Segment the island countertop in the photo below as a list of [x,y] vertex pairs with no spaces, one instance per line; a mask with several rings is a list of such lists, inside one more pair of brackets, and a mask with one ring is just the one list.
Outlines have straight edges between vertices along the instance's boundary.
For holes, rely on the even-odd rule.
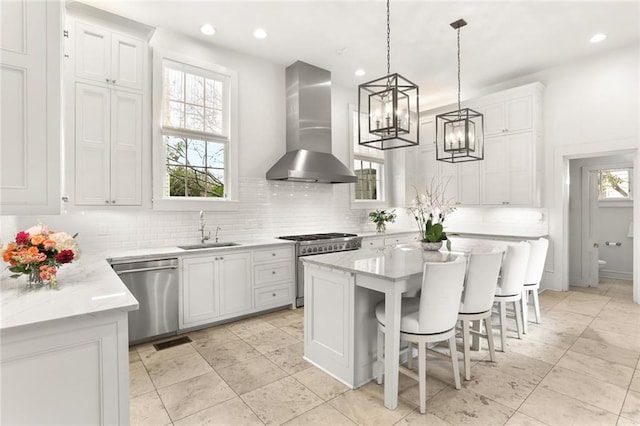
[[108,311],[129,311],[138,309],[138,303],[104,258],[95,256],[86,256],[73,263],[61,267],[58,272],[59,290],[44,288],[28,291],[24,278],[12,279],[3,274],[0,280],[0,330],[4,331],[18,327],[39,324],[50,321],[95,314]]
[[417,242],[409,244],[402,244],[392,247],[364,249],[301,257],[302,262],[366,275],[393,281],[404,280],[423,273],[423,262],[445,262],[453,260],[456,256],[465,254],[460,252],[424,251]]

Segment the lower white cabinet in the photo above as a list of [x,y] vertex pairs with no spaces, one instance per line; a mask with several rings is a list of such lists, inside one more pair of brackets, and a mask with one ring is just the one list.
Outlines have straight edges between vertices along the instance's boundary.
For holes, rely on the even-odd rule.
[[399,244],[406,244],[415,242],[419,240],[417,231],[416,233],[410,232],[412,233],[406,233],[392,234],[384,236],[363,237],[362,244],[362,248],[382,248],[386,246],[391,246]]
[[217,251],[213,254],[184,256],[181,261],[180,306],[179,329],[188,329],[234,318],[267,309],[295,303],[295,259],[292,245],[249,251]]
[[127,311],[112,311],[47,322],[5,330],[1,334],[0,386],[3,391],[0,395],[0,424],[7,425],[29,424],[36,425],[52,424],[67,425],[119,425],[129,424],[129,375]]
[[241,313],[250,309],[252,305],[251,294],[252,285],[251,276],[251,253],[246,252],[183,258],[182,263],[182,304],[182,312],[180,316],[180,328],[187,328],[209,323],[233,314]]

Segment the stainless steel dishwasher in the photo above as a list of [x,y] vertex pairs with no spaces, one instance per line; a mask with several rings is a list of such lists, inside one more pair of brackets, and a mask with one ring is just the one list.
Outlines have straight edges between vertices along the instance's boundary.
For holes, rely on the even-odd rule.
[[121,261],[115,260],[111,262],[113,268],[133,295],[138,301],[140,308],[136,311],[130,311],[128,319],[129,343],[137,343],[157,337],[170,334],[176,334],[178,327],[178,260],[174,258],[166,259],[131,261]]

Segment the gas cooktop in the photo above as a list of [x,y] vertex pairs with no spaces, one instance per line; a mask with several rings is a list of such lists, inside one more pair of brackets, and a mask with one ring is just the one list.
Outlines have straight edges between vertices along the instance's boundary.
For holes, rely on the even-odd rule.
[[281,236],[277,238],[287,240],[294,241],[310,241],[327,240],[340,238],[344,238],[357,237],[357,234],[339,233],[320,233],[316,234],[299,235],[285,236]]

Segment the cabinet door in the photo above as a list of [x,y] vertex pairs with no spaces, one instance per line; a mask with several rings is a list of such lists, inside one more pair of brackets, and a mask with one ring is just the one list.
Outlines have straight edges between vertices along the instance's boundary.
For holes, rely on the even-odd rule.
[[506,126],[506,131],[510,133],[523,131],[531,129],[533,124],[532,107],[532,100],[531,96],[527,96],[507,101],[505,104]]
[[85,23],[79,21],[76,23],[75,64],[75,73],[76,77],[84,78],[104,83],[108,83],[111,78],[110,61],[110,54],[111,40],[110,33],[107,29]]
[[481,110],[484,116],[484,131],[485,135],[495,135],[504,133],[504,132],[507,127],[505,120],[505,107],[504,102],[497,102],[495,103],[484,106]]
[[482,163],[483,171],[483,179],[482,204],[491,205],[503,205],[507,201],[509,192],[508,187],[507,156],[506,137],[502,137],[485,138],[485,158]]
[[141,40],[132,38],[118,33],[112,33],[111,38],[111,69],[110,74],[111,82],[118,86],[134,89],[142,90],[143,62],[143,43]]
[[509,195],[507,200],[510,205],[517,205],[526,206],[532,204],[532,186],[533,182],[532,175],[532,136],[531,132],[525,132],[507,136],[507,143],[508,167]]
[[75,122],[75,181],[76,205],[101,205],[110,204],[111,200],[109,188],[110,164],[110,92],[108,88],[77,83],[76,87]]
[[478,161],[459,163],[458,168],[458,201],[463,205],[476,205],[480,204],[480,169]]
[[110,195],[111,203],[117,205],[141,205],[142,201],[141,193],[142,181],[141,161],[142,138],[142,95],[119,91],[112,91],[111,96],[111,166],[110,170],[111,176],[110,180],[111,186]]
[[251,309],[252,305],[251,255],[250,253],[234,253],[232,254],[226,254],[219,257],[219,271],[220,301],[221,299],[220,313],[224,315],[243,312]]
[[219,301],[220,297],[217,284],[216,286],[217,262],[213,256],[209,257],[203,257],[182,259],[182,324],[184,328],[210,322],[220,315]]
[[60,148],[61,98],[60,88],[62,48],[61,40],[62,2],[22,1],[1,2],[0,29],[0,207],[3,215],[60,214]]
[[406,148],[406,186],[405,190],[406,198],[406,204],[412,204],[416,194],[416,190],[422,194],[425,189],[437,175],[437,165],[435,147],[435,117],[425,117],[420,120],[420,145],[414,147]]

